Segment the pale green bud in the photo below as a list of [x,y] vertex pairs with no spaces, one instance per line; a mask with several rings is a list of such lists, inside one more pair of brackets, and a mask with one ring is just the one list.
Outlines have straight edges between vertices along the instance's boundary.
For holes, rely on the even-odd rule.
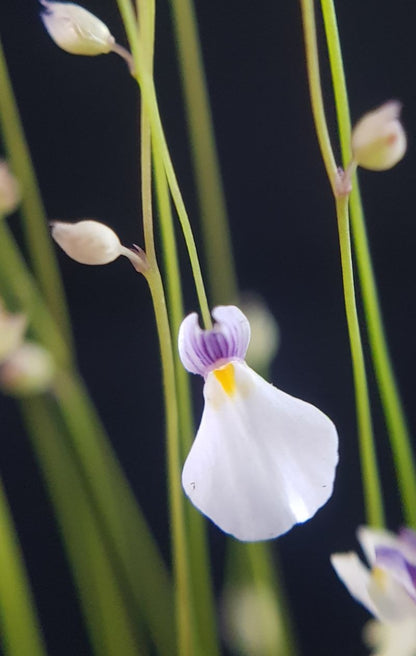
[[12,174],[6,161],[0,159],[0,215],[7,215],[15,211],[19,204],[21,197],[19,185],[16,179]]
[[268,370],[277,352],[280,338],[278,325],[273,315],[264,301],[260,296],[252,294],[246,294],[239,301],[239,306],[246,316],[250,324],[251,332],[251,336],[249,345],[246,356],[246,360],[251,367],[257,371],[263,372]]
[[15,351],[11,355],[0,367],[0,387],[4,392],[13,396],[26,396],[41,393],[46,391],[51,388],[55,373],[55,365],[51,354],[43,347],[37,344],[29,342],[25,342]]
[[360,166],[367,169],[377,171],[389,169],[402,159],[406,151],[407,145],[406,135],[400,120],[401,104],[396,101],[389,101],[377,109],[364,115],[355,126],[352,132],[352,151],[354,161]]
[[84,8],[76,4],[40,0],[45,9],[41,15],[44,25],[54,42],[64,50],[72,54],[94,56],[111,52],[115,44],[115,40],[108,28],[102,21]]

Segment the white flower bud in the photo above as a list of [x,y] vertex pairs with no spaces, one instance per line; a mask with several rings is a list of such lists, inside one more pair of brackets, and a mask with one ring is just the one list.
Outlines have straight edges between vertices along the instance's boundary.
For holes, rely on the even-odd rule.
[[407,144],[406,135],[399,119],[402,105],[396,101],[389,101],[377,109],[364,115],[355,126],[352,132],[352,151],[355,162],[360,166],[367,169],[377,171],[389,169],[402,159],[406,151]]
[[50,388],[55,374],[55,367],[53,359],[51,355],[46,349],[39,345],[34,343],[26,342],[15,351],[0,367],[0,386],[5,393],[15,396],[25,396],[44,392]]
[[21,314],[12,314],[4,311],[0,304],[0,364],[14,351],[19,347],[23,339],[27,324],[27,321],[25,316]]
[[112,52],[115,41],[108,28],[102,21],[84,8],[74,3],[56,2],[45,0],[40,0],[45,9],[41,15],[44,24],[51,37],[59,47],[72,54],[93,56]]
[[57,221],[51,223],[52,229],[52,237],[66,253],[71,258],[83,264],[94,265],[100,265],[109,263],[115,260],[122,252],[122,248],[118,237],[112,229],[102,223],[92,220],[83,220],[76,223],[69,223]]
[[16,210],[21,198],[19,185],[16,179],[12,174],[6,161],[0,159],[0,215],[7,215]]

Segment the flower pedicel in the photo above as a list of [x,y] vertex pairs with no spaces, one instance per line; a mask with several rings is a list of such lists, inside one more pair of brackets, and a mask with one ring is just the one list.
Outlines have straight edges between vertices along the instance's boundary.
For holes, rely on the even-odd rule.
[[182,362],[188,371],[202,375],[205,379],[204,393],[205,407],[198,432],[183,469],[182,482],[185,492],[195,506],[223,530],[242,541],[256,541],[274,538],[286,532],[296,524],[309,520],[331,496],[338,459],[338,436],[333,422],[318,409],[277,389],[254,372],[244,361],[250,338],[250,326],[244,314],[235,306],[219,306],[211,312],[216,322],[212,330],[203,330],[199,327],[197,313],[189,314],[182,323],[179,333],[179,351]]

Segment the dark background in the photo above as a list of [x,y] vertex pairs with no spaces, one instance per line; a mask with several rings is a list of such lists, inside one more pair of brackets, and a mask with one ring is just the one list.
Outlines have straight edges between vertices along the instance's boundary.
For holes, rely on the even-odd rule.
[[[241,289],[261,292],[275,315],[281,331],[281,347],[273,367],[273,382],[286,391],[314,403],[334,420],[340,433],[340,460],[334,496],[315,518],[276,541],[303,651],[306,656],[360,655],[360,630],[369,615],[351,600],[329,566],[329,553],[356,549],[355,528],[365,520],[362,503],[350,361],[343,305],[334,205],[314,135],[306,79],[299,2],[196,0]],[[0,0],[0,32],[49,217],[67,219],[94,217],[114,227],[124,244],[143,243],[139,215],[138,168],[138,90],[117,56],[90,58],[71,56],[55,47],[40,22],[36,0]],[[416,314],[414,302],[416,219],[415,213],[416,157],[413,145],[416,126],[415,11],[412,0],[351,0],[337,3],[353,119],[391,97],[404,102],[403,120],[409,132],[409,154],[394,170],[378,174],[363,172],[361,177],[368,227],[390,345],[411,428],[416,431],[414,388]],[[84,267],[59,254],[76,339],[80,367],[129,478],[166,555],[168,551],[163,428],[158,351],[151,305],[145,282],[124,259],[106,267]],[[1,471],[12,504],[52,655],[89,654],[57,533],[30,448],[13,402],[1,397]],[[158,2],[156,75],[163,120],[184,197],[192,217],[197,215],[168,2]],[[398,529],[401,520],[384,427],[374,393],[374,410],[390,529]],[[107,23],[120,44],[127,44],[114,0],[90,0],[84,5]],[[221,576],[224,539],[214,526],[210,529],[216,578]],[[196,309],[192,283],[185,267],[186,310]],[[328,114],[333,127],[332,96],[327,94]],[[199,393],[203,381],[194,380]]]

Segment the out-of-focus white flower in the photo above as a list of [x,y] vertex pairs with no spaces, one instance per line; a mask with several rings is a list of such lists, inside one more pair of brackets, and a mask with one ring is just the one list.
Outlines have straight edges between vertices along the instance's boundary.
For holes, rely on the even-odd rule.
[[251,337],[246,356],[247,363],[255,369],[262,372],[267,371],[278,350],[279,342],[279,329],[276,320],[264,301],[260,296],[252,294],[243,295],[240,305],[249,322],[251,331]]
[[93,56],[112,52],[115,41],[108,28],[101,20],[81,6],[68,2],[57,2],[45,0],[39,0],[45,9],[40,15],[49,34],[56,44],[64,50],[72,54]]
[[379,622],[372,624],[366,632],[366,638],[376,650],[377,656],[416,656],[416,533],[408,529],[402,529],[397,536],[387,531],[361,527],[358,531],[357,535],[370,567],[366,567],[354,552],[333,554],[331,560],[336,572],[354,598],[367,608]]
[[226,589],[222,605],[222,616],[224,628],[224,636],[227,643],[235,652],[244,656],[265,656],[272,653],[278,654],[276,648],[279,644],[282,634],[281,617],[277,611],[275,602],[271,592],[268,588],[245,585],[233,585]]
[[80,263],[90,265],[103,265],[113,261],[122,255],[128,258],[139,273],[146,269],[145,255],[138,248],[134,251],[122,246],[117,235],[110,227],[94,220],[83,220],[75,223],[56,221],[51,222],[51,232],[53,238],[69,257]]
[[20,397],[44,392],[50,388],[54,378],[55,372],[55,366],[54,361],[50,353],[43,347],[37,344],[29,342],[25,342],[14,351],[5,361],[0,367],[0,386],[2,390],[8,394]]
[[400,120],[401,104],[396,101],[390,101],[375,110],[364,115],[355,126],[352,132],[352,151],[354,160],[360,167],[376,171],[389,169],[402,159],[406,151],[407,145],[406,135]]
[[189,315],[182,323],[179,333],[179,351],[182,362],[188,371],[202,375],[205,379],[204,393],[205,405],[200,427],[183,469],[182,482],[185,491],[193,504],[224,531],[243,541],[254,541],[270,539],[285,533],[296,524],[310,519],[331,496],[338,457],[338,439],[336,430],[330,419],[315,407],[275,388],[254,372],[244,361],[250,337],[250,326],[244,314],[235,306],[219,306],[212,311],[215,322],[213,330],[201,330],[196,313]]
[[4,310],[0,301],[0,364],[14,351],[15,351],[22,342],[27,325],[27,321],[25,316],[21,314],[12,314]]
[[21,197],[19,184],[11,172],[6,160],[0,160],[0,215],[7,215],[15,211],[19,204]]

